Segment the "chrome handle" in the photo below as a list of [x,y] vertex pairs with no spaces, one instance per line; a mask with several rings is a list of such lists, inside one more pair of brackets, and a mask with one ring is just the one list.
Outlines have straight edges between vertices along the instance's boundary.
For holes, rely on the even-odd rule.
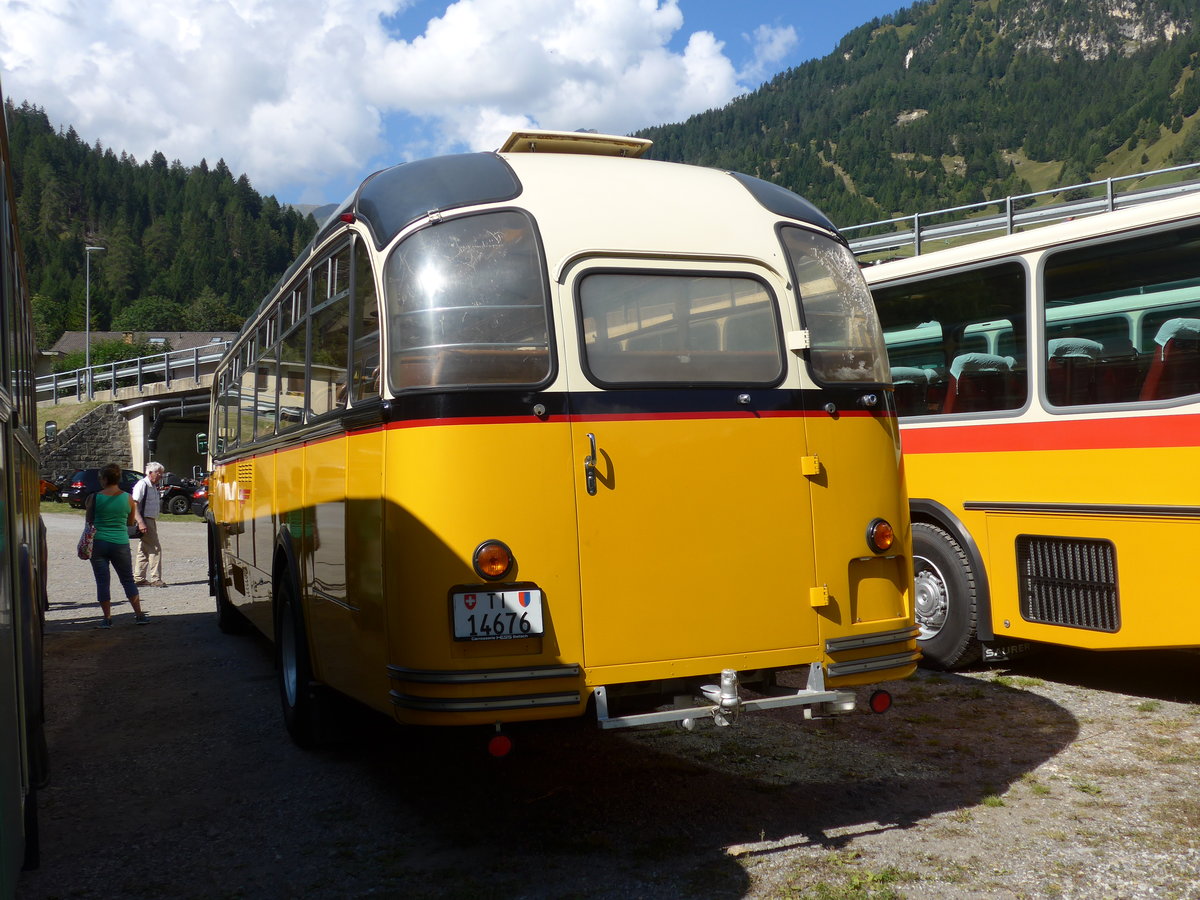
[[597,453],[595,437],[593,433],[588,433],[587,436],[590,446],[590,455],[587,456],[584,461],[586,487],[588,495],[594,495],[597,493],[595,465]]

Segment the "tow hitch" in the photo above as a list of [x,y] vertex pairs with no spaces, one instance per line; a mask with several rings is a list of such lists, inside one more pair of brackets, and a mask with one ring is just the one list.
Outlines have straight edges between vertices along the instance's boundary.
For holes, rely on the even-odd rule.
[[684,729],[692,730],[702,721],[709,719],[718,726],[727,726],[736,720],[742,711],[804,706],[806,718],[847,713],[855,710],[856,696],[853,691],[837,691],[825,689],[823,667],[817,662],[809,666],[806,686],[798,690],[774,689],[770,695],[745,699],[741,697],[738,673],[733,669],[723,669],[719,685],[703,685],[699,692],[710,705],[698,706],[677,705],[673,708],[646,713],[618,716],[610,716],[608,689],[601,685],[594,690],[598,723],[603,730],[673,722],[679,722]]

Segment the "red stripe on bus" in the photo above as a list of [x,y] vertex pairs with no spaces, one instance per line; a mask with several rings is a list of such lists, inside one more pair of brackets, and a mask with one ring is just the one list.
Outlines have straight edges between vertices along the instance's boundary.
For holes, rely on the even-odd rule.
[[951,427],[901,428],[902,450],[908,454],[968,453],[1058,450],[1120,449],[1200,446],[1200,414],[1165,414],[1153,416],[1101,419],[1078,419],[1041,422],[1011,422]]

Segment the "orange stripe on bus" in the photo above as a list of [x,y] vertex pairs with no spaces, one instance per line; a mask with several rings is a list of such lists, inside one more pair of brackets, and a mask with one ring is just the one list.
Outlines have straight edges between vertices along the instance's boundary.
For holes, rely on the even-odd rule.
[[1142,417],[996,423],[951,427],[901,428],[902,450],[908,454],[968,453],[1062,450],[1117,449],[1200,446],[1200,414],[1164,414]]

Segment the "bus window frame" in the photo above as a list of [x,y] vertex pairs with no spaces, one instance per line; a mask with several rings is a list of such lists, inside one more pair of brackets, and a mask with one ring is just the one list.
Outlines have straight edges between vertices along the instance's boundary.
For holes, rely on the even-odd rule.
[[[519,206],[506,206],[472,210],[454,215],[443,216],[434,221],[427,219],[404,231],[384,250],[377,270],[382,281],[377,287],[381,310],[381,362],[386,359],[385,372],[380,386],[392,397],[431,392],[484,391],[542,391],[555,382],[559,372],[557,326],[548,263],[539,223],[531,212]],[[404,243],[430,229],[482,216],[492,216],[505,213],[517,214],[527,222],[534,245],[536,260],[535,270],[542,299],[546,328],[546,349],[548,364],[545,377],[535,382],[482,382],[406,385],[397,386],[393,384],[394,329],[392,303],[388,288],[389,270],[393,257]]]
[[[268,441],[276,436],[278,427],[279,370],[278,343],[278,311],[273,306],[259,321],[257,331],[259,336],[255,364],[255,424],[253,441],[257,443]],[[262,410],[264,399],[266,404],[271,410],[269,428],[264,430],[263,422],[265,418]],[[265,371],[268,366],[272,371]]]
[[[810,336],[810,347],[803,353],[807,376],[815,384],[828,389],[849,389],[854,390],[880,388],[891,383],[890,369],[882,327],[870,286],[862,275],[856,259],[844,240],[819,231],[798,221],[781,221],[775,227],[776,237],[785,266],[795,305],[797,318],[800,325]],[[813,360],[812,331],[804,299],[799,288],[800,283],[793,257],[783,234],[791,230],[822,238],[834,245],[844,248],[849,259],[853,263],[862,281],[870,312],[874,315],[879,344],[875,349],[877,354],[881,353],[884,363],[888,368],[887,379],[882,381],[854,380],[832,381],[819,376]]]
[[[1048,337],[1048,315],[1051,309],[1062,310],[1071,306],[1060,302],[1050,307],[1051,291],[1047,289],[1047,270],[1053,260],[1076,254],[1077,260],[1086,259],[1088,253],[1109,260],[1116,258],[1135,259],[1149,248],[1176,245],[1180,239],[1163,241],[1164,236],[1187,234],[1200,237],[1200,223],[1193,219],[1187,222],[1167,221],[1125,232],[1108,233],[1079,239],[1030,251],[1029,256],[1037,256],[1041,306],[1039,320],[1042,331],[1039,349],[1041,372],[1040,394],[1043,409],[1052,415],[1074,415],[1130,409],[1160,409],[1193,403],[1200,397],[1200,391],[1185,393],[1176,396],[1143,399],[1139,396],[1096,403],[1080,403],[1057,406],[1052,403],[1047,394],[1049,380]],[[1154,334],[1146,332],[1145,321],[1157,308],[1147,305],[1114,314],[1126,318],[1129,329],[1128,338],[1137,357],[1155,352]],[[1106,299],[1153,295],[1155,291],[1146,292],[1148,282],[1139,280],[1104,292],[1115,296]],[[1194,274],[1185,280],[1197,281],[1194,305],[1200,307],[1200,274]],[[1140,268],[1127,263],[1125,268],[1132,271]],[[1179,278],[1153,284],[1173,284]],[[1176,311],[1171,317],[1184,315]]]
[[[928,284],[946,277],[964,275],[1014,263],[1020,270],[1023,279],[1020,317],[1013,315],[1016,311],[992,311],[987,318],[953,322],[958,328],[948,330],[946,321],[936,320],[945,341],[947,334],[958,333],[963,338],[968,337],[967,332],[972,326],[1001,321],[1007,321],[1015,340],[1019,324],[1022,328],[1025,339],[1024,379],[1025,383],[1024,401],[1016,407],[947,412],[940,410],[920,415],[903,415],[899,417],[907,421],[925,423],[948,419],[954,421],[984,418],[1012,418],[1020,416],[1029,410],[1034,401],[1031,380],[1033,370],[1031,356],[1034,345],[1034,291],[1035,278],[1040,276],[1041,257],[1034,259],[1035,265],[1031,268],[1029,257],[1018,256],[998,256],[961,265],[949,266],[936,272],[896,279],[881,285],[868,285],[873,297],[877,288],[889,290],[915,284]],[[1044,390],[1045,378],[1044,361],[1038,360],[1039,395]],[[954,358],[949,356],[945,362],[947,379]],[[881,314],[880,324],[885,336],[885,350],[887,333]],[[1037,331],[1040,339],[1042,329],[1039,321]],[[918,323],[914,328],[927,323]]]
[[[576,339],[581,369],[588,380],[594,385],[606,390],[633,390],[651,388],[716,389],[736,387],[776,388],[788,377],[789,366],[784,341],[785,329],[782,321],[779,296],[765,277],[740,265],[736,268],[660,268],[642,265],[623,266],[608,264],[583,267],[573,275],[572,300],[577,323]],[[686,278],[707,277],[753,281],[761,285],[768,301],[775,331],[778,374],[772,379],[765,381],[727,380],[723,381],[695,380],[645,380],[610,382],[599,377],[592,369],[583,323],[587,321],[580,290],[589,276],[614,275],[645,275]]]
[[[332,238],[313,256],[314,262],[308,266],[308,299],[305,373],[306,389],[305,425],[320,425],[350,411],[350,387],[349,383],[352,345],[350,340],[352,325],[352,293],[354,232],[347,230]],[[311,405],[314,397],[313,358],[315,347],[315,321],[318,316],[344,302],[347,320],[345,353],[342,362],[342,394],[340,403],[335,402],[324,412],[316,412]],[[349,267],[345,287],[335,293],[334,262],[340,252],[347,252]],[[316,293],[318,284],[325,284],[326,296],[319,301]],[[324,379],[321,384],[338,384]]]
[[[383,308],[379,288],[374,279],[374,267],[367,243],[361,235],[355,234],[352,244],[349,282],[351,298],[350,315],[350,331],[348,343],[349,363],[348,379],[349,383],[348,405],[352,408],[361,408],[368,404],[381,402],[383,387],[383,353],[384,349]],[[359,278],[365,273],[370,280],[367,290],[374,305],[375,328],[364,335],[359,334],[364,314],[363,305],[365,298]],[[375,343],[374,372],[369,374],[359,371],[360,352],[369,350],[371,337]],[[373,384],[373,393],[364,392],[363,387],[370,380]]]
[[[309,392],[308,363],[310,351],[310,325],[309,306],[311,281],[309,268],[304,268],[280,295],[279,305],[281,317],[286,309],[290,312],[290,323],[286,329],[281,328],[279,344],[278,364],[280,373],[279,396],[283,396],[283,352],[291,337],[298,332],[303,331],[303,349],[299,375],[303,388],[299,397],[300,414],[295,421],[284,427],[283,408],[281,402],[278,413],[277,436],[290,433],[306,426],[309,420],[308,412]],[[287,377],[289,382],[293,376],[289,373]]]

